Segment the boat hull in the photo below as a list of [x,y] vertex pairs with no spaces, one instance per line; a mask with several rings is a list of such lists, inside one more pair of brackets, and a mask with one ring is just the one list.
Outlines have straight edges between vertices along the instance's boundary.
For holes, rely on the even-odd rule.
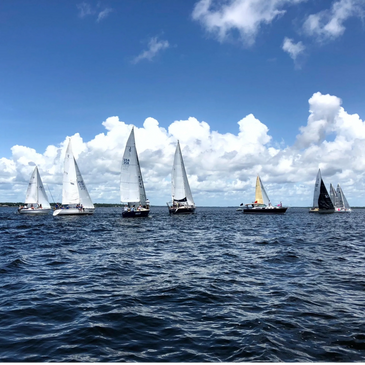
[[243,211],[244,214],[275,214],[284,214],[288,208],[286,207],[281,207],[267,208],[263,207],[265,208],[244,208]]
[[195,213],[195,208],[194,206],[182,207],[175,208],[175,207],[168,206],[169,214],[191,214]]
[[335,213],[350,213],[351,211],[351,209],[335,209]]
[[127,211],[123,211],[122,213],[122,217],[125,218],[135,218],[144,217],[148,217],[150,210],[148,209],[142,209],[144,210]]
[[34,215],[47,214],[52,210],[50,209],[34,209],[28,208],[24,209],[18,209],[18,213],[21,214],[27,214]]
[[309,213],[318,213],[319,212],[319,208],[310,208]]
[[85,208],[81,209],[75,208],[66,208],[64,209],[57,209],[53,212],[53,216],[57,216],[74,215],[91,215],[94,213],[95,209],[93,208]]
[[335,212],[335,211],[334,207],[333,209],[319,209],[318,212],[320,214],[331,214]]

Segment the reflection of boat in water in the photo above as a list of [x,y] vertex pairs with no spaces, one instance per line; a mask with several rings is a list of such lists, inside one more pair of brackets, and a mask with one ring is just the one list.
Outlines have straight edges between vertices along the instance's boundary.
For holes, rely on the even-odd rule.
[[243,211],[243,213],[254,214],[281,214],[285,213],[288,208],[282,206],[281,202],[279,205],[275,206],[272,205],[265,190],[262,182],[259,176],[257,176],[256,183],[255,202],[253,203],[245,204]]
[[56,205],[56,209],[53,213],[53,216],[72,215],[88,215],[93,214],[95,209],[88,192],[77,163],[72,152],[71,139],[70,140],[65,154],[63,179],[62,202],[62,207],[58,208]]
[[173,167],[171,175],[172,197],[172,203],[167,203],[168,208],[170,214],[186,214],[195,212],[195,204],[192,195],[187,176],[182,155],[179,142],[178,140],[175,152]]
[[[331,195],[332,203],[334,200],[335,213],[344,213],[351,212],[351,209],[342,189],[338,183],[337,188],[335,191],[331,183]],[[332,199],[332,194],[333,196],[334,195],[335,200]],[[334,194],[332,192],[332,188],[334,193]]]
[[18,208],[18,214],[46,214],[51,211],[51,207],[48,201],[47,195],[44,188],[37,166],[36,166],[32,174],[29,182],[24,205]]
[[313,206],[309,211],[310,213],[314,213],[327,214],[334,213],[334,206],[323,181],[320,170],[319,168],[317,175],[315,184],[313,202]]
[[122,213],[122,217],[147,217],[150,211],[149,206],[149,202],[146,195],[141,172],[135,141],[134,128],[132,128],[130,135],[127,141],[123,157],[120,188],[121,194],[121,202],[126,204]]

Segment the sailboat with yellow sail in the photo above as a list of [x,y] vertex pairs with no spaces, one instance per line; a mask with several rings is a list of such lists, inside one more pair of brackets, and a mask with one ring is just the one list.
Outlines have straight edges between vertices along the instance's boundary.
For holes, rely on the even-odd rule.
[[281,214],[285,213],[288,208],[287,207],[283,207],[281,202],[277,206],[272,205],[268,196],[261,180],[257,175],[256,184],[255,202],[251,203],[245,205],[243,209],[243,213],[256,214]]

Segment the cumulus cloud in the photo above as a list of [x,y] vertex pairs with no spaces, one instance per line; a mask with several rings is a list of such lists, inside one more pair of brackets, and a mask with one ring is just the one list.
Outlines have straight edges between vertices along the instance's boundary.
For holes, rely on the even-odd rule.
[[320,41],[332,40],[342,35],[345,30],[344,22],[351,17],[357,17],[355,16],[363,17],[365,9],[365,4],[363,0],[339,0],[334,2],[331,9],[324,10],[316,14],[312,14],[308,16],[304,23],[303,28],[306,33],[311,36],[315,36]]
[[284,8],[285,5],[292,5],[301,2],[305,0],[229,0],[224,2],[212,0],[199,0],[195,6],[192,15],[193,19],[200,22],[209,33],[215,34],[220,42],[225,41],[234,31],[238,31],[242,40],[248,45],[252,45],[260,29],[263,25],[272,23],[276,19],[285,14],[286,10]]
[[284,40],[282,48],[285,52],[287,52],[294,61],[296,61],[297,57],[304,52],[305,48],[305,47],[301,41],[297,42],[299,43],[294,43],[292,39],[285,37]]
[[[341,99],[336,96],[316,92],[309,100],[309,116],[306,124],[301,127],[295,142],[292,146],[275,147],[266,125],[251,114],[238,121],[236,130],[229,134],[211,130],[209,123],[192,117],[172,122],[167,129],[161,127],[156,119],[148,117],[140,128],[135,127],[136,143],[147,193],[152,205],[164,205],[170,198],[170,175],[177,139],[180,143],[193,195],[197,205],[233,205],[253,201],[256,177],[259,173],[273,203],[281,201],[287,205],[307,206],[311,204],[316,173],[320,167],[326,183],[341,184],[351,205],[364,205],[365,187],[365,122],[356,114],[349,115],[343,107]],[[112,115],[101,124],[104,130],[89,141],[84,141],[79,133],[72,136],[73,150],[88,189],[94,202],[119,202],[119,186],[122,156],[132,125]],[[63,162],[68,136],[56,146],[50,145],[42,153],[26,146],[17,145],[11,148],[12,158],[0,158],[0,201],[23,201],[27,185],[35,163],[39,168],[44,184],[55,200],[61,201]]]
[[133,59],[132,63],[137,63],[144,59],[146,59],[150,61],[161,51],[169,47],[169,42],[165,40],[158,40],[158,37],[154,37],[149,40],[148,47],[148,49],[144,51],[139,55]]

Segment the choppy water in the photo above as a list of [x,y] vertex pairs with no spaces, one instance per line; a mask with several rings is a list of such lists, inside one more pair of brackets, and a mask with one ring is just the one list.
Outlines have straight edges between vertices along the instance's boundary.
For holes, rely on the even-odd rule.
[[244,215],[233,208],[198,208],[197,214],[188,216],[169,216],[166,208],[153,207],[149,219],[121,219],[121,208],[98,208],[93,216],[64,217],[40,216],[32,217],[13,214],[16,208],[0,208],[0,361],[171,361],[175,362],[234,361],[365,361],[365,210],[355,210],[350,214],[317,215],[308,213],[306,209],[289,209],[284,216],[260,216]]

